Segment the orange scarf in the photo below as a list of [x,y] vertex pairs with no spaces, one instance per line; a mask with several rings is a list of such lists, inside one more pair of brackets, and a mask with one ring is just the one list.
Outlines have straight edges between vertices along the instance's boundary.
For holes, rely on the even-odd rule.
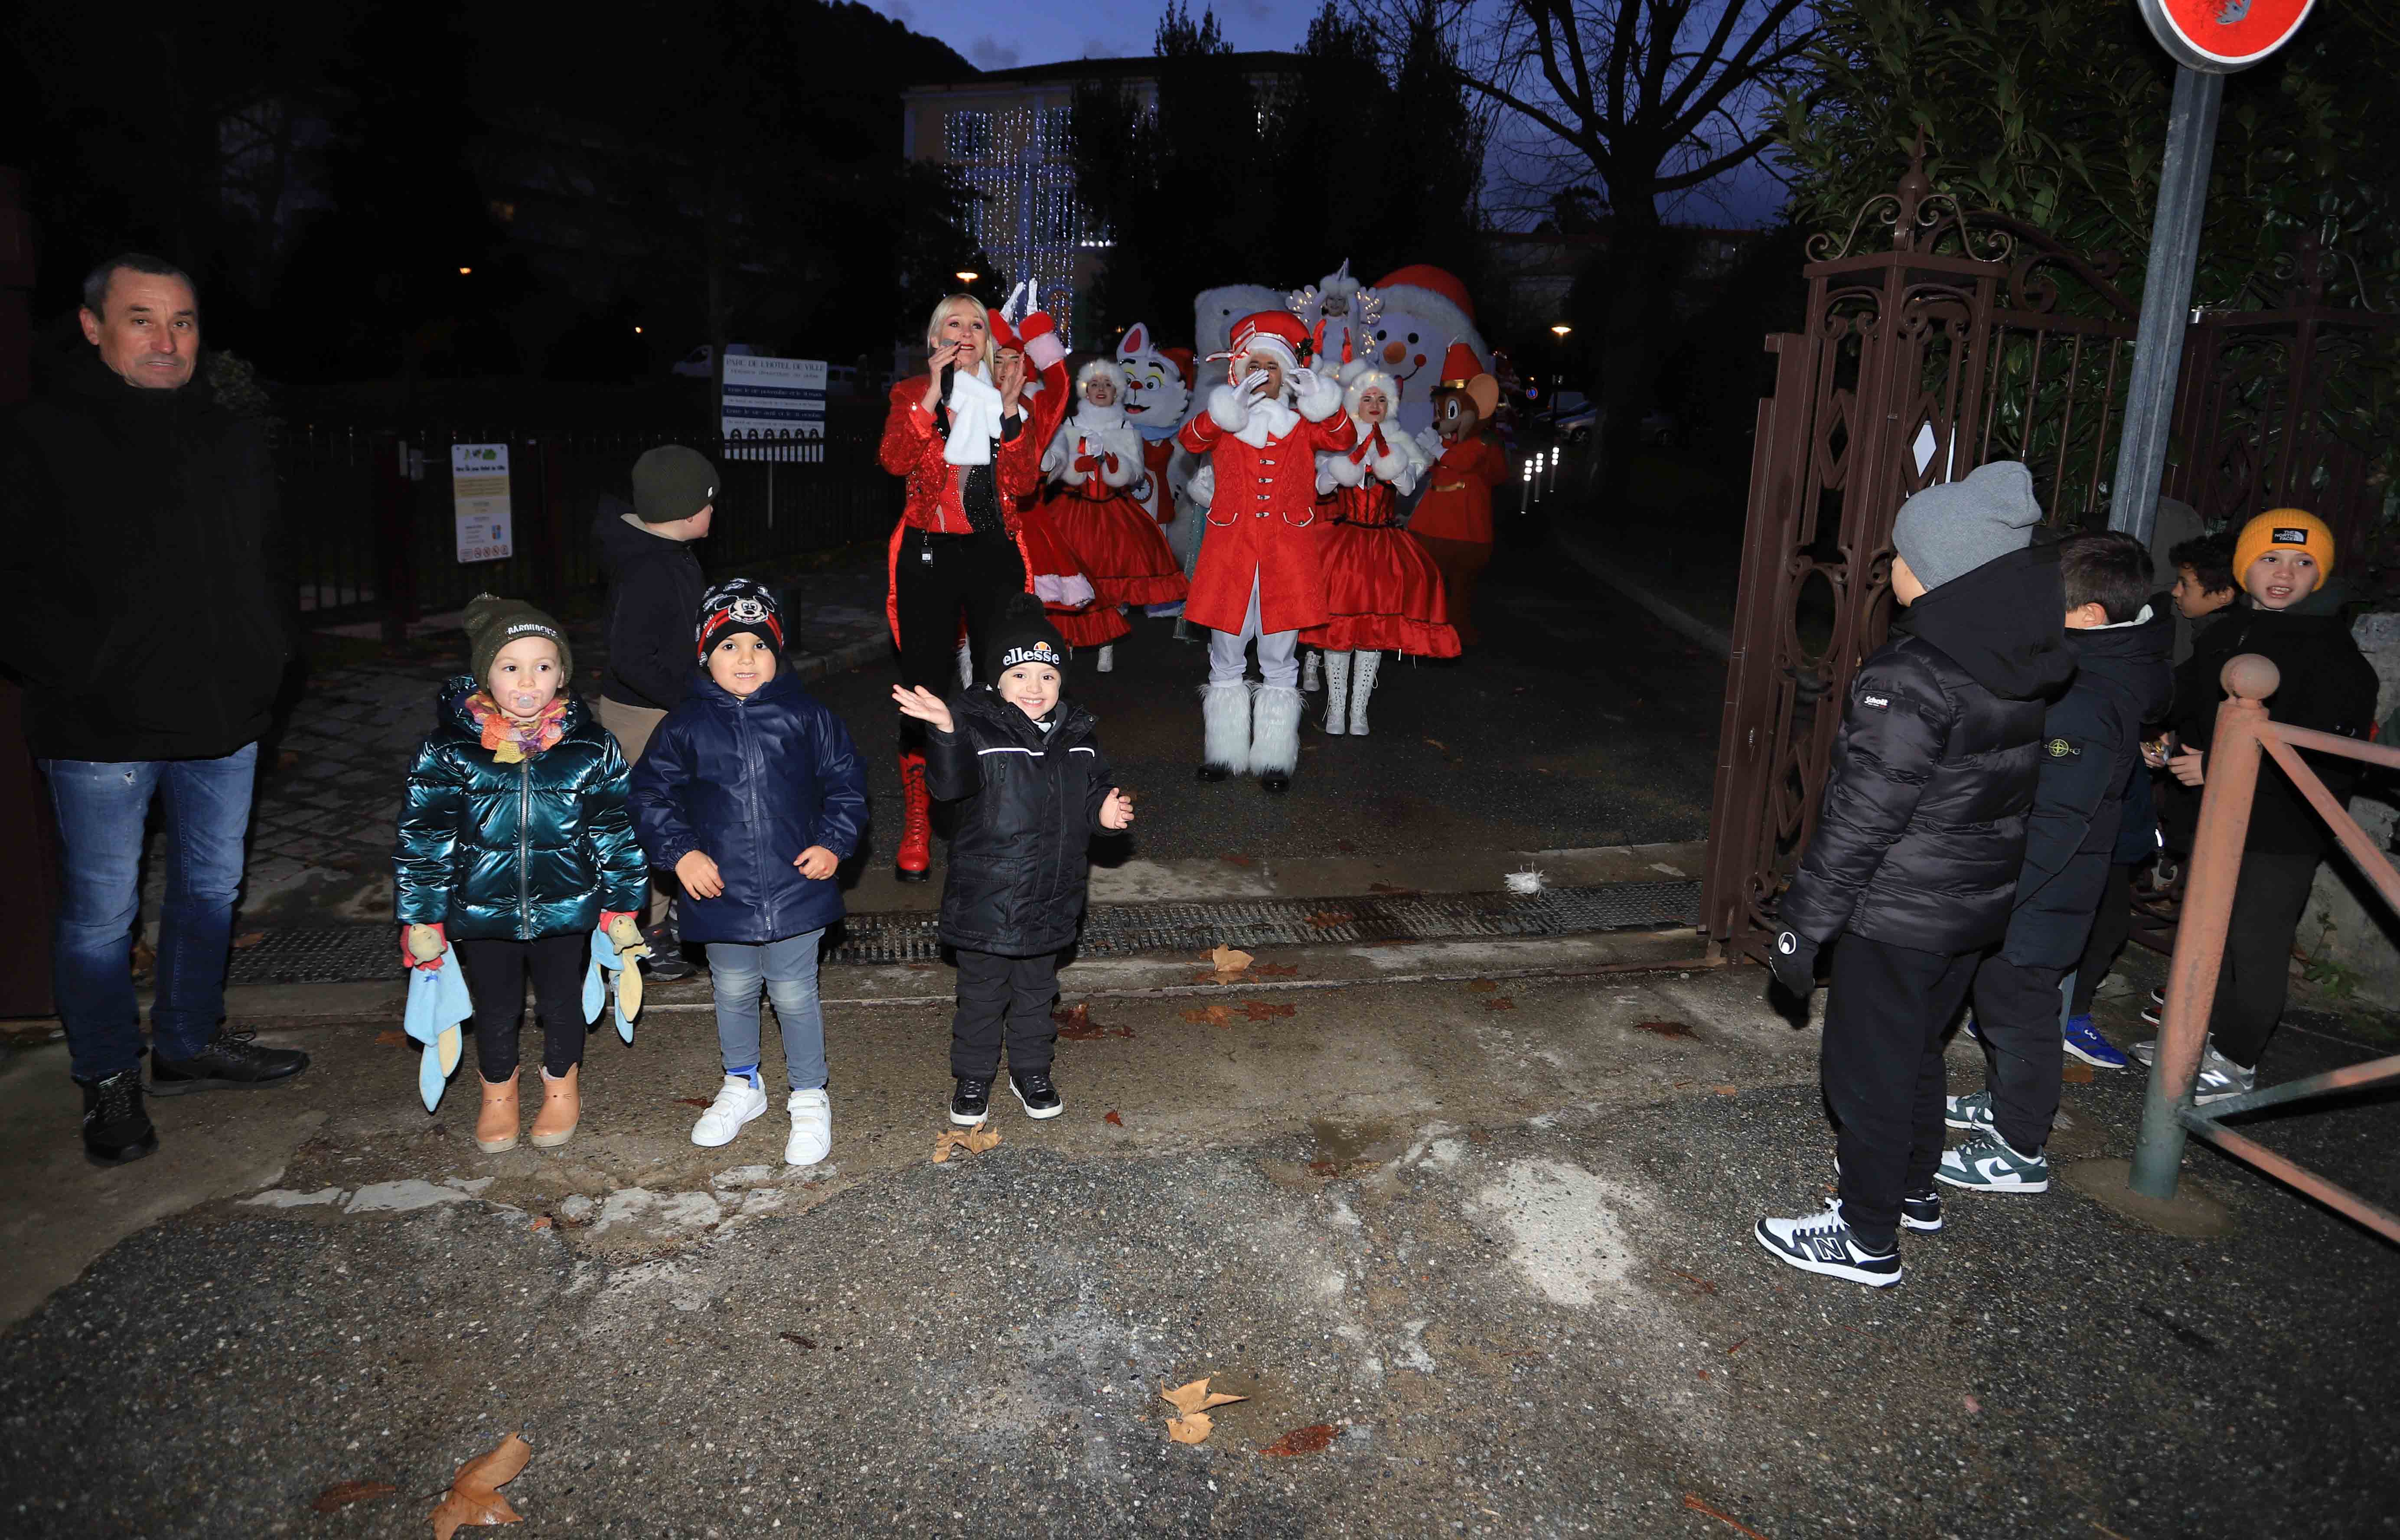
[[481,746],[493,751],[496,764],[516,764],[554,745],[563,735],[566,699],[556,697],[531,724],[521,724],[507,716],[487,689],[477,691],[466,701],[466,709],[481,731]]

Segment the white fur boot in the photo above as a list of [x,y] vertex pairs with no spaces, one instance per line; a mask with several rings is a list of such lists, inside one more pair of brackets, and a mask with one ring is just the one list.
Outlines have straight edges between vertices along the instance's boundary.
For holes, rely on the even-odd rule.
[[972,652],[969,641],[961,640],[958,645],[956,656],[957,668],[962,688],[971,688],[975,682]]
[[1104,674],[1113,672],[1113,644],[1105,644],[1099,648],[1097,661],[1097,672]]
[[1321,649],[1311,647],[1304,652],[1300,689],[1304,693],[1313,693],[1322,688],[1322,677],[1320,664],[1324,655]]
[[1351,673],[1348,730],[1352,736],[1368,736],[1368,702],[1375,685],[1381,659],[1381,651],[1361,649],[1355,653]]
[[1352,671],[1353,654],[1347,650],[1324,653],[1326,694],[1324,730],[1330,735],[1343,735],[1345,731],[1345,714],[1352,686]]
[[1251,687],[1247,680],[1225,684],[1212,684],[1203,687],[1204,759],[1198,773],[1202,781],[1220,781],[1247,769],[1251,731]]
[[1271,793],[1287,789],[1299,757],[1299,727],[1305,699],[1297,688],[1262,686],[1258,692],[1249,748],[1248,768]]

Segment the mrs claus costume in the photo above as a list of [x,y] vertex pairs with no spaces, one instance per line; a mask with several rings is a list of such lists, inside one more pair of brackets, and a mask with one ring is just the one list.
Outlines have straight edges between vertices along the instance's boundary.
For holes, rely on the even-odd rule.
[[[1098,667],[1105,673],[1112,664],[1111,642],[1129,631],[1121,607],[1179,603],[1188,589],[1180,566],[1153,516],[1139,500],[1146,475],[1146,444],[1125,416],[1126,375],[1115,362],[1097,359],[1085,364],[1077,376],[1075,414],[1059,424],[1041,463],[1049,486],[1043,506],[1057,533],[1092,585],[1097,602],[1083,610],[1053,610],[1050,618],[1069,644],[1101,647]],[[1113,399],[1104,407],[1085,394],[1096,382],[1109,386]]]

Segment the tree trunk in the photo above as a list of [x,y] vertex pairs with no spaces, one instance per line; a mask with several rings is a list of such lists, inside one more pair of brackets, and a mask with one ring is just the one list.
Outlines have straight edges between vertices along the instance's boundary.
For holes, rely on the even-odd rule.
[[1599,355],[1601,418],[1595,432],[1599,450],[1597,507],[1614,512],[1626,508],[1632,483],[1633,463],[1641,449],[1640,423],[1654,401],[1659,307],[1669,302],[1669,285],[1664,282],[1668,241],[1650,198],[1643,196],[1616,199],[1609,246],[1606,320]]

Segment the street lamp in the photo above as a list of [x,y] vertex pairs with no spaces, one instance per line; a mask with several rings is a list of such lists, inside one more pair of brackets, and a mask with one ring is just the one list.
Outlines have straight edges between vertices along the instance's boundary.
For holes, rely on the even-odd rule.
[[980,274],[971,270],[960,270],[953,275],[963,284],[972,284],[979,279]]
[[[1555,434],[1560,408],[1559,399],[1563,378],[1562,367],[1554,367],[1551,401],[1551,410]],[[1558,363],[1562,365],[1563,344],[1573,329],[1568,323],[1555,323],[1549,328],[1559,342],[1559,353]]]
[[459,276],[468,276],[471,274],[472,270],[471,266],[459,266],[457,270]]
[[1555,323],[1550,328],[1553,334],[1562,341],[1572,332],[1572,327],[1565,323]]

